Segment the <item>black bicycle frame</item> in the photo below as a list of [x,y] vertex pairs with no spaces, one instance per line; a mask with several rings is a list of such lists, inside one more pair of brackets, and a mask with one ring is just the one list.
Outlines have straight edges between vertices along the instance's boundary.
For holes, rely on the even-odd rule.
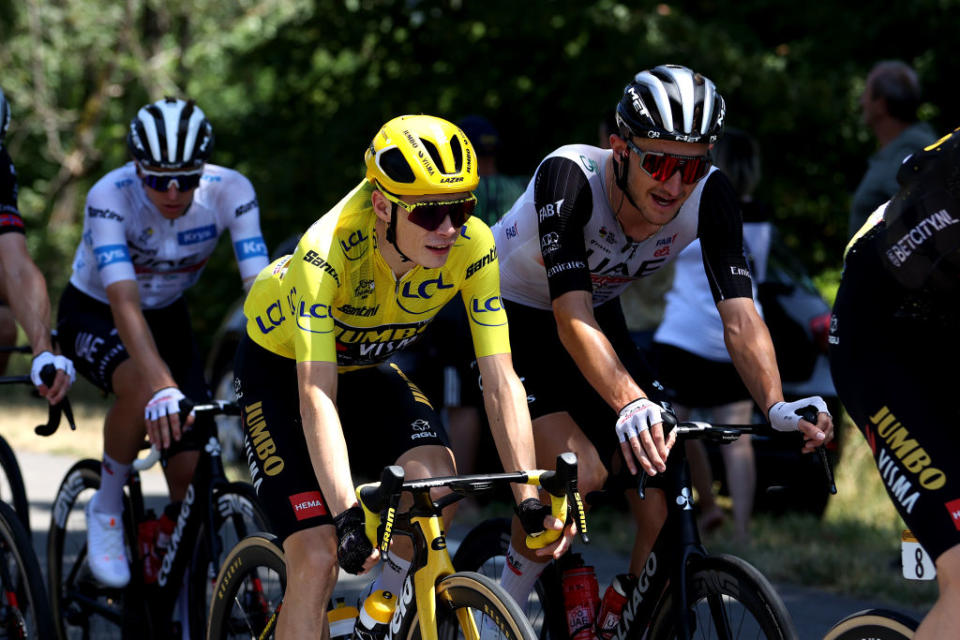
[[645,625],[650,623],[656,606],[669,588],[674,608],[672,615],[677,624],[678,639],[690,639],[691,632],[687,615],[687,568],[693,559],[706,557],[706,550],[702,545],[693,512],[693,498],[690,488],[690,477],[683,440],[679,440],[671,451],[671,461],[662,475],[664,492],[668,511],[667,517],[635,585],[626,595],[626,601],[614,637],[618,640],[641,637],[645,627],[639,626],[635,628],[635,624]]

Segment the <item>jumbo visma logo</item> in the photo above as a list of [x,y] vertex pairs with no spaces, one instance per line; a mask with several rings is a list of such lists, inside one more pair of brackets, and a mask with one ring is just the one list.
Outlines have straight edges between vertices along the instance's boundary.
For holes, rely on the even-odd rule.
[[502,306],[502,302],[500,296],[492,296],[485,299],[472,298],[469,306],[471,321],[478,325],[487,326],[504,326],[507,322],[507,318]]
[[452,289],[454,285],[443,283],[443,275],[441,272],[436,279],[429,279],[418,282],[407,282],[401,287],[398,299],[398,305],[406,312],[415,315],[422,315],[430,312],[443,306],[446,300],[444,300],[438,304],[430,306],[426,309],[418,311],[410,308],[404,304],[404,299],[413,300],[430,300],[438,293],[444,290]]

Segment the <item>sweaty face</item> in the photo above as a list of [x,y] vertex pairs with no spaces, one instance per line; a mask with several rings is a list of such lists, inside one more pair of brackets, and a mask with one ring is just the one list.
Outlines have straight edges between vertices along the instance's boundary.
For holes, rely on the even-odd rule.
[[[677,171],[664,182],[657,181],[641,168],[640,157],[630,150],[628,182],[631,195],[643,214],[645,220],[652,224],[661,225],[671,221],[698,183],[684,184],[681,178],[681,172]],[[702,143],[687,143],[663,140],[653,140],[634,138],[633,143],[643,151],[659,152],[687,156],[703,156],[709,151],[709,145]]]

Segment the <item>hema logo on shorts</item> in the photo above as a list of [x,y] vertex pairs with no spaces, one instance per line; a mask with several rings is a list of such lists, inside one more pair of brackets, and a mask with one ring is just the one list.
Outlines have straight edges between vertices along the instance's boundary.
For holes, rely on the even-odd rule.
[[179,245],[188,245],[203,242],[217,237],[217,233],[216,226],[211,224],[206,226],[196,228],[183,231],[177,233],[177,240]]
[[322,495],[319,491],[309,491],[289,496],[289,500],[298,521],[319,516],[327,515],[328,511],[323,500]]

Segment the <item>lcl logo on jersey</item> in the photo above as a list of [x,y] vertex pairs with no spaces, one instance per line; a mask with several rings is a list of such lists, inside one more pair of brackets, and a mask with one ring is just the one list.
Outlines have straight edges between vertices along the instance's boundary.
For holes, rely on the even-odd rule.
[[501,326],[506,324],[506,315],[503,309],[501,300],[499,296],[492,296],[483,300],[477,298],[473,298],[470,303],[470,316],[472,321],[478,325],[487,326]]
[[267,334],[282,324],[285,318],[280,300],[277,300],[267,307],[265,314],[263,316],[257,315],[255,321],[263,334]]
[[[359,259],[365,255],[367,247],[366,241],[369,239],[369,236],[365,235],[362,230],[357,230],[350,233],[346,240],[341,239],[340,244],[346,258],[351,261]],[[358,249],[361,245],[362,249]]]
[[[447,284],[443,282],[443,275],[441,272],[436,279],[432,279],[424,280],[418,283],[414,282],[409,282],[405,283],[401,290],[401,294],[402,298],[428,300],[442,290],[454,288],[452,284]],[[412,313],[425,313],[425,311],[418,312],[402,307],[406,311]]]

